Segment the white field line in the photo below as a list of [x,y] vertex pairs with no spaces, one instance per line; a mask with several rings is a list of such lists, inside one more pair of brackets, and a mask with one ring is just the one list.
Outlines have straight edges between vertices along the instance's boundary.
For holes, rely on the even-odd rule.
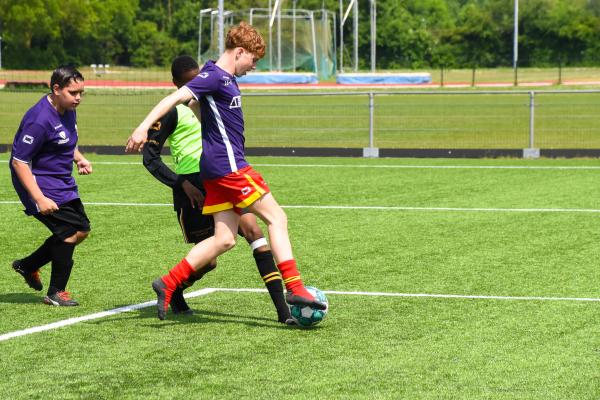
[[[0,342],[14,338],[40,332],[56,329],[86,321],[93,320],[132,311],[149,307],[156,305],[156,301],[149,301],[147,302],[121,307],[110,310],[69,319],[59,321],[45,325],[29,328],[0,335]],[[188,298],[210,294],[218,289],[206,288],[186,294],[185,297]]]
[[[565,301],[588,302],[600,302],[600,298],[584,298],[562,297],[546,297],[524,296],[499,296],[477,295],[465,295],[443,294],[409,293],[379,292],[349,291],[335,291],[323,290],[324,294],[341,295],[368,296],[381,297],[394,297],[427,298],[465,299],[501,300],[539,301]],[[215,291],[230,292],[267,292],[267,289],[237,288],[219,288]]]
[[[370,292],[354,291],[323,291],[325,294],[332,295],[368,296],[375,297],[430,298],[456,299],[495,300],[530,301],[562,301],[585,302],[600,302],[600,298],[581,298],[563,297],[503,296],[467,295],[439,294],[410,293]],[[0,342],[9,340],[14,338],[56,329],[86,321],[93,320],[154,306],[156,305],[156,301],[147,301],[147,302],[121,307],[110,310],[74,318],[67,319],[48,324],[8,333],[0,335]],[[267,289],[241,288],[206,288],[185,294],[185,298],[191,298],[210,294],[218,291],[225,292],[237,292],[266,293]]]
[[[363,168],[386,169],[470,169],[499,170],[591,170],[600,170],[600,166],[534,166],[520,165],[506,166],[500,165],[496,166],[492,165],[380,165],[358,164],[279,164],[257,163],[252,165],[257,167],[310,168]],[[142,166],[141,161],[135,162],[128,162],[92,161],[92,164],[107,165],[133,165]],[[0,160],[1,163],[7,163],[9,160]],[[172,165],[170,162],[165,164]]]
[[[452,212],[505,212],[528,213],[600,213],[600,209],[581,209],[559,208],[489,208],[441,207],[420,207],[398,206],[354,206],[299,205],[282,205],[281,207],[287,209],[314,209],[337,210],[352,210],[375,211],[417,211]],[[128,207],[172,207],[172,203],[145,203],[123,202],[84,202],[84,206],[105,206]],[[0,205],[20,205],[20,201],[0,201]]]

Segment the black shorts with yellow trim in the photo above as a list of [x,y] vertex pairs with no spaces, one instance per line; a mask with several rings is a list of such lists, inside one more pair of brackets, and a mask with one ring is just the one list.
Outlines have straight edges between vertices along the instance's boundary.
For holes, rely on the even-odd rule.
[[[202,215],[202,204],[197,208],[192,207],[190,200],[182,189],[177,188],[173,190],[174,207],[177,214],[178,221],[181,228],[185,243],[198,243],[214,235],[214,220],[212,215]],[[205,195],[205,191],[200,181],[195,179],[197,176],[186,176],[190,182],[200,189]]]

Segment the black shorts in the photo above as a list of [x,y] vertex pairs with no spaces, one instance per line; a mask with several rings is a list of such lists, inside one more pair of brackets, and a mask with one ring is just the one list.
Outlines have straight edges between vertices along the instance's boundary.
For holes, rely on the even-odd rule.
[[[198,243],[214,235],[214,221],[212,215],[203,215],[201,205],[197,208],[193,208],[188,197],[180,187],[173,190],[173,197],[174,207],[177,213],[178,220],[186,243]],[[188,181],[201,190],[203,194],[206,194],[198,175],[199,174],[192,174],[188,175],[184,175]]]
[[65,240],[67,238],[72,236],[79,231],[82,232],[89,232],[91,229],[89,220],[85,212],[84,207],[80,199],[76,199],[59,206],[59,210],[47,215],[43,215],[39,213],[32,215],[41,222],[56,236],[61,240]]

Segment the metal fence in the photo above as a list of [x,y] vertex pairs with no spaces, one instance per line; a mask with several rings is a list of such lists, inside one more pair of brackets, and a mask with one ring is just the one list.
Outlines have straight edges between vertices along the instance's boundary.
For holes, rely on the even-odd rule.
[[363,147],[363,156],[377,157],[381,148],[413,150],[440,149],[476,149],[488,151],[513,150],[512,154],[522,154],[528,157],[538,157],[541,149],[579,149],[600,150],[600,90],[561,91],[417,91],[308,93],[252,94],[246,96],[245,111],[250,116],[247,129],[250,145],[265,146],[276,138],[280,138],[278,145],[329,147]]
[[[349,154],[369,157],[403,155],[486,155],[537,156],[547,150],[577,151],[582,155],[600,155],[600,90],[524,91],[450,91],[446,90],[418,91],[323,92],[243,92],[243,106],[246,122],[246,147],[259,149],[270,148],[296,149],[300,152],[310,149],[351,149]],[[109,90],[90,89],[78,110],[78,120],[81,146],[123,146],[127,137],[155,104],[170,91],[117,89]],[[0,90],[0,143],[9,145],[23,115],[44,93]]]

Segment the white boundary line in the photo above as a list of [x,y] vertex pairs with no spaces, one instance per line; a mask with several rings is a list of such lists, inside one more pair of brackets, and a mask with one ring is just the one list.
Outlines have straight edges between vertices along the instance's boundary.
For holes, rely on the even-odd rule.
[[[422,298],[436,298],[459,299],[472,299],[495,300],[509,300],[532,301],[566,301],[589,302],[600,302],[600,298],[584,298],[562,297],[548,297],[526,296],[499,296],[477,295],[465,295],[443,294],[409,293],[379,292],[349,291],[333,291],[323,290],[324,294],[341,295],[370,296],[381,297],[399,297]],[[267,289],[237,288],[219,288],[214,291],[229,292],[267,292]]]
[[[323,291],[325,294],[382,297],[426,298],[463,299],[494,300],[531,301],[562,301],[585,302],[600,302],[600,298],[581,298],[563,297],[503,296],[467,295],[441,294],[408,293],[372,292],[354,291]],[[156,305],[156,301],[149,301],[141,303],[117,308],[110,310],[74,318],[67,319],[44,325],[7,333],[0,335],[0,342],[9,340],[14,338],[51,330],[56,329],[86,321],[102,318],[149,307]],[[267,289],[243,288],[206,288],[185,294],[184,298],[191,298],[206,295],[217,292],[235,292],[266,293]]]
[[[353,210],[376,211],[420,211],[463,212],[505,212],[528,213],[600,213],[600,209],[579,209],[557,208],[481,208],[477,207],[473,208],[455,207],[420,207],[398,206],[342,206],[310,205],[282,205],[281,207],[287,209],[310,209]],[[129,206],[136,207],[172,207],[172,203],[144,203],[122,202],[84,202],[84,206],[110,206],[125,207]],[[0,201],[0,205],[20,205],[20,201]]]
[[[56,329],[67,326],[86,321],[97,319],[145,308],[156,305],[156,301],[149,301],[147,302],[121,307],[115,309],[59,321],[45,325],[39,326],[17,331],[7,333],[0,336],[0,342],[14,338],[40,332]],[[185,297],[188,298],[209,294],[214,292],[219,289],[206,288],[186,294]]]
[[[302,168],[363,168],[386,169],[465,169],[506,170],[600,170],[600,166],[542,166],[512,165],[514,166],[494,165],[380,165],[358,164],[285,164],[253,163],[252,165],[258,167],[267,167]],[[143,166],[141,161],[135,162],[92,161],[93,164],[106,165],[132,165]],[[7,163],[9,160],[0,160],[1,163]],[[172,165],[170,162],[165,164]]]

